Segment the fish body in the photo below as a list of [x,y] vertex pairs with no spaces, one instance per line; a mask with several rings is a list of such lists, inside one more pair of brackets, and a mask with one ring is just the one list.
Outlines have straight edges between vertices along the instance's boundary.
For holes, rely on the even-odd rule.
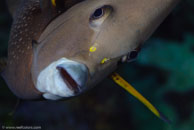
[[3,75],[11,90],[19,97],[25,99],[36,99],[42,96],[46,99],[56,100],[57,99],[73,97],[78,95],[93,87],[114,71],[117,67],[119,61],[129,55],[128,59],[133,58],[136,53],[145,40],[147,40],[154,31],[174,7],[179,0],[104,0],[95,0],[75,1],[63,12],[58,13],[57,7],[57,3],[50,5],[50,0],[42,2],[38,0],[30,0],[21,4],[21,7],[15,15],[14,22],[12,26],[9,44],[8,61],[7,67]]
[[16,1],[20,3],[14,4],[16,10],[12,9],[11,11],[13,18],[13,25],[12,23],[10,38],[8,46],[8,59],[7,66],[5,70],[2,74],[12,92],[19,97],[23,99],[33,99],[40,98],[41,94],[35,87],[32,80],[31,70],[33,55],[33,48],[32,44],[34,40],[37,40],[44,29],[49,23],[53,18],[57,17],[60,13],[53,8],[51,4],[48,3],[51,1],[43,2],[44,5],[40,5],[42,1],[38,0],[18,0]]

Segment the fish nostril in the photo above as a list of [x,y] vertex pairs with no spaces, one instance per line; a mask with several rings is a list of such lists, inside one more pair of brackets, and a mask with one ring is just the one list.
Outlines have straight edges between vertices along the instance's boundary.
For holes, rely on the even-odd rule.
[[73,90],[75,94],[76,93],[79,93],[80,89],[79,87],[80,87],[77,83],[72,77],[66,70],[65,68],[59,66],[55,67],[58,69],[63,80],[67,85],[69,89]]

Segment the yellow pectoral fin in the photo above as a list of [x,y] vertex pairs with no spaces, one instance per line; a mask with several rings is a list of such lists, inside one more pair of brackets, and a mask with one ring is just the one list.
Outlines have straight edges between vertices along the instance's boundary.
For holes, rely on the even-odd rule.
[[51,0],[52,5],[55,7],[56,7],[56,0]]
[[170,121],[165,118],[150,102],[145,98],[134,88],[126,81],[118,74],[117,73],[113,73],[111,76],[111,77],[114,81],[116,83],[127,91],[141,102],[151,111],[158,117],[163,120],[169,123]]

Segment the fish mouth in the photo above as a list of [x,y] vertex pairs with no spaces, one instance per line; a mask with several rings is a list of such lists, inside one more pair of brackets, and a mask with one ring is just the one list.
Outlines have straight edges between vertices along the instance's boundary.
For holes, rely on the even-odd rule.
[[53,100],[57,100],[63,98],[68,98],[73,97],[79,95],[87,89],[87,86],[89,70],[88,70],[87,66],[81,63],[65,58],[62,58],[58,60],[53,62],[41,71],[37,78],[37,82],[36,87],[42,94],[45,99]]
[[74,92],[76,94],[78,94],[81,90],[79,85],[78,84],[67,71],[66,69],[60,66],[57,66],[56,69],[58,69],[63,80],[66,84],[68,88]]

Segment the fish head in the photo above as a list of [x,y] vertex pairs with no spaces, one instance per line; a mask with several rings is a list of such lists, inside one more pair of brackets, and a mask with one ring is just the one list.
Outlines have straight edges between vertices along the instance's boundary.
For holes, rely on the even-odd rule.
[[74,6],[56,18],[49,24],[41,35],[34,48],[32,71],[33,82],[38,90],[43,93],[43,97],[47,99],[56,100],[62,98],[67,98],[77,96],[94,86],[101,81],[117,68],[118,63],[121,59],[128,60],[132,59],[136,56],[139,49],[142,44],[152,33],[165,17],[165,14],[172,8],[166,6],[169,0],[165,0],[164,4],[161,4],[161,1],[145,0],[120,0],[119,2],[115,0],[107,0],[103,1],[95,0],[86,0]]

